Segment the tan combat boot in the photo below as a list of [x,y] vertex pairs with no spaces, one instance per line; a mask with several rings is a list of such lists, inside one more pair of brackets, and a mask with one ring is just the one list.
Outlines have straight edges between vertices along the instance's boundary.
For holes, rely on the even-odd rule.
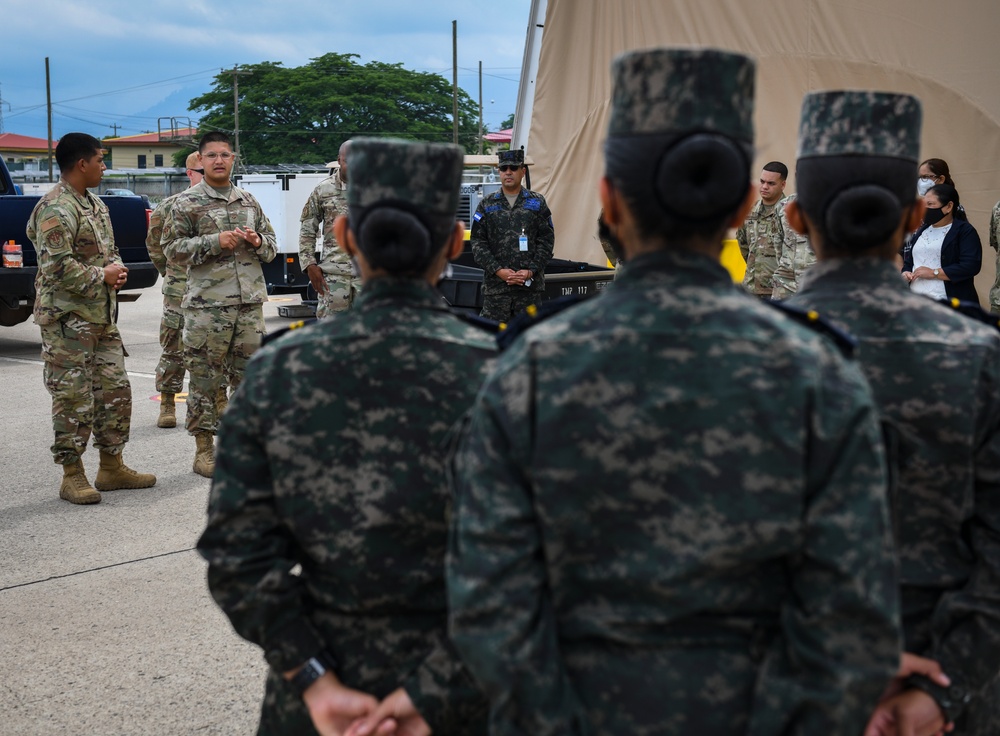
[[193,466],[193,472],[208,478],[213,476],[215,466],[214,449],[214,435],[207,432],[195,433],[196,445],[196,453]]
[[147,488],[153,486],[156,481],[155,475],[139,473],[125,465],[120,454],[112,454],[103,450],[100,453],[100,465],[95,481],[95,487],[101,491],[109,491],[123,489],[132,489]]
[[175,393],[162,392],[161,397],[157,426],[160,428],[172,428],[176,427],[176,418]]
[[217,414],[217,418],[221,418],[228,405],[227,388],[224,386],[218,390],[215,399],[215,406]]
[[81,460],[77,459],[75,463],[63,465],[64,475],[60,489],[60,498],[75,504],[95,504],[101,502],[101,495],[87,480],[84,468]]

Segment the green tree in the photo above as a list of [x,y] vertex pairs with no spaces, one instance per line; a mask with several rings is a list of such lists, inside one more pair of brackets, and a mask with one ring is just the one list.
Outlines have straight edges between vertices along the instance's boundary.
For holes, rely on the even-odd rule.
[[512,113],[500,123],[499,130],[503,130],[512,129],[514,125],[514,113]]
[[[240,149],[244,164],[323,163],[334,159],[342,141],[358,136],[387,136],[436,142],[452,142],[452,84],[441,75],[404,70],[401,65],[373,61],[363,65],[356,63],[357,54],[325,54],[300,67],[286,68],[276,61],[242,66],[240,71],[251,72],[239,78]],[[224,71],[215,77],[213,89],[190,101],[191,112],[202,112],[200,131],[223,130],[231,133],[234,128],[233,75]],[[478,107],[466,93],[459,89],[459,142],[468,153],[478,150]]]

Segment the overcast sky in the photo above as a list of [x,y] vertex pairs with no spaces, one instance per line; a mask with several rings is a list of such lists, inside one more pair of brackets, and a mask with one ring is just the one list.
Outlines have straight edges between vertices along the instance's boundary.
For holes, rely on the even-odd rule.
[[435,72],[452,79],[452,20],[458,21],[458,83],[474,100],[478,100],[478,63],[483,62],[484,123],[493,131],[514,110],[531,0],[508,0],[494,5],[461,0],[213,0],[103,0],[99,3],[83,3],[78,0],[0,0],[3,34],[0,46],[0,102],[3,132],[46,137],[45,57],[49,57],[53,108],[53,137],[80,130],[101,138],[115,134],[128,135],[157,130],[158,117],[190,117],[188,101],[209,90],[220,69],[272,60],[294,68],[328,52],[359,54],[358,62],[402,63],[406,69]]

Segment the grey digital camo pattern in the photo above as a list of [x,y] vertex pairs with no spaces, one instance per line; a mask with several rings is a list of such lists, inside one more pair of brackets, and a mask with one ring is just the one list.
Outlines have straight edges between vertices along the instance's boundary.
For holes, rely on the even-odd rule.
[[[817,310],[859,339],[858,360],[889,423],[896,446],[897,488],[894,509],[901,569],[903,619],[907,650],[937,660],[955,685],[976,692],[1000,672],[1000,332],[909,291],[893,264],[868,258],[820,262],[814,266],[789,304]],[[985,736],[1000,733],[995,726],[989,730],[955,732]],[[999,705],[995,700],[978,704],[997,716]]]
[[[470,405],[496,351],[491,336],[454,317],[427,283],[378,279],[367,284],[352,310],[278,338],[257,352],[222,421],[207,527],[197,546],[209,563],[209,588],[240,634],[260,646],[275,673],[290,670],[327,648],[339,663],[337,675],[346,685],[383,697],[402,684],[436,734],[485,734],[486,701],[448,642],[444,564],[447,541],[446,438]],[[263,718],[268,733],[313,733],[301,699],[274,674],[269,678]],[[291,574],[295,564],[302,564],[302,574]]]
[[[361,287],[361,279],[353,275],[351,257],[339,247],[334,234],[334,222],[339,215],[346,215],[348,211],[345,193],[346,187],[337,176],[331,176],[320,182],[310,195],[302,211],[300,220],[299,259],[303,273],[311,265],[317,265],[323,273],[327,289],[326,294],[317,294],[318,302],[316,316],[321,318],[349,309]],[[320,233],[322,234],[322,254],[318,261],[316,257],[317,244]]]
[[[167,259],[187,269],[188,280],[181,306],[187,308],[262,303],[267,300],[267,290],[260,263],[270,263],[276,255],[276,238],[272,226],[255,198],[234,185],[227,198],[203,181],[176,196],[164,223],[163,248]],[[243,240],[232,250],[222,250],[219,241],[220,233],[238,228],[253,228],[262,238],[261,246],[255,249]]]
[[774,286],[773,276],[778,264],[778,257],[782,247],[785,223],[782,214],[783,199],[774,205],[766,205],[759,199],[744,222],[737,230],[736,237],[741,253],[746,263],[743,285],[748,292],[760,297],[771,298]]
[[997,269],[997,276],[994,284],[990,291],[989,296],[990,308],[992,312],[1000,313],[1000,201],[994,207],[992,211],[990,223],[989,245],[997,252]]
[[124,265],[114,241],[111,223],[107,208],[99,198],[89,192],[82,196],[71,186],[60,180],[55,187],[43,196],[36,204],[29,218],[26,232],[36,251],[38,267],[35,279],[36,296],[33,311],[35,322],[40,325],[53,324],[65,315],[72,313],[93,324],[110,324],[117,305],[115,290],[105,283],[103,269],[110,264]]
[[793,194],[785,198],[780,204],[782,239],[775,269],[772,277],[773,287],[771,298],[778,300],[786,299],[797,292],[800,281],[807,269],[815,263],[817,259],[808,237],[795,231],[788,222],[785,209],[797,196]]
[[859,154],[900,158],[917,161],[919,156],[922,109],[919,99],[910,95],[867,91],[827,91],[807,93],[802,102],[797,158]]
[[358,138],[352,140],[347,156],[350,185],[347,191],[348,205],[352,208],[363,208],[382,201],[405,201],[417,209],[428,213],[450,215],[457,211],[464,154],[460,147],[450,144],[434,144],[390,139]]
[[742,292],[717,260],[662,251],[633,258],[604,293],[530,329],[504,353],[480,393],[454,463],[454,509],[448,571],[452,639],[491,699],[491,734],[750,734],[859,735],[900,656],[898,581],[887,505],[884,457],[874,403],[860,371],[827,340]]
[[753,60],[744,55],[712,49],[671,49],[663,48],[624,53],[613,60],[611,71],[613,88],[608,136],[654,133],[666,133],[698,130],[715,132],[737,140],[752,143],[755,76],[756,66]]

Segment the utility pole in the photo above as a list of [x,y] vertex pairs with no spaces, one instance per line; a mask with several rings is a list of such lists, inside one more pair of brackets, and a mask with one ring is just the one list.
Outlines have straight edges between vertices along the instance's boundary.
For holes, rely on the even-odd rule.
[[482,61],[480,60],[478,65],[479,79],[479,137],[478,135],[479,142],[478,153],[483,155],[483,106],[482,83]]
[[453,143],[458,145],[459,135],[458,104],[458,87],[457,78],[458,74],[457,45],[457,20],[453,20]]
[[0,134],[4,134],[3,111],[3,105],[8,103],[8,109],[10,109],[9,103],[5,102],[2,97],[2,92],[0,92]]
[[51,97],[49,57],[45,57],[46,85],[47,104],[48,156],[48,180],[50,183],[54,181],[53,176],[53,158],[52,133],[52,108]]
[[240,151],[239,136],[239,86],[238,81],[240,76],[251,76],[252,72],[239,70],[238,65],[234,65],[233,71],[225,72],[233,76],[234,99],[234,152],[237,157],[237,165],[240,161],[239,156]]
[[119,126],[119,124],[112,124],[108,127],[112,127],[114,132],[113,137],[117,138],[118,136],[117,129]]

